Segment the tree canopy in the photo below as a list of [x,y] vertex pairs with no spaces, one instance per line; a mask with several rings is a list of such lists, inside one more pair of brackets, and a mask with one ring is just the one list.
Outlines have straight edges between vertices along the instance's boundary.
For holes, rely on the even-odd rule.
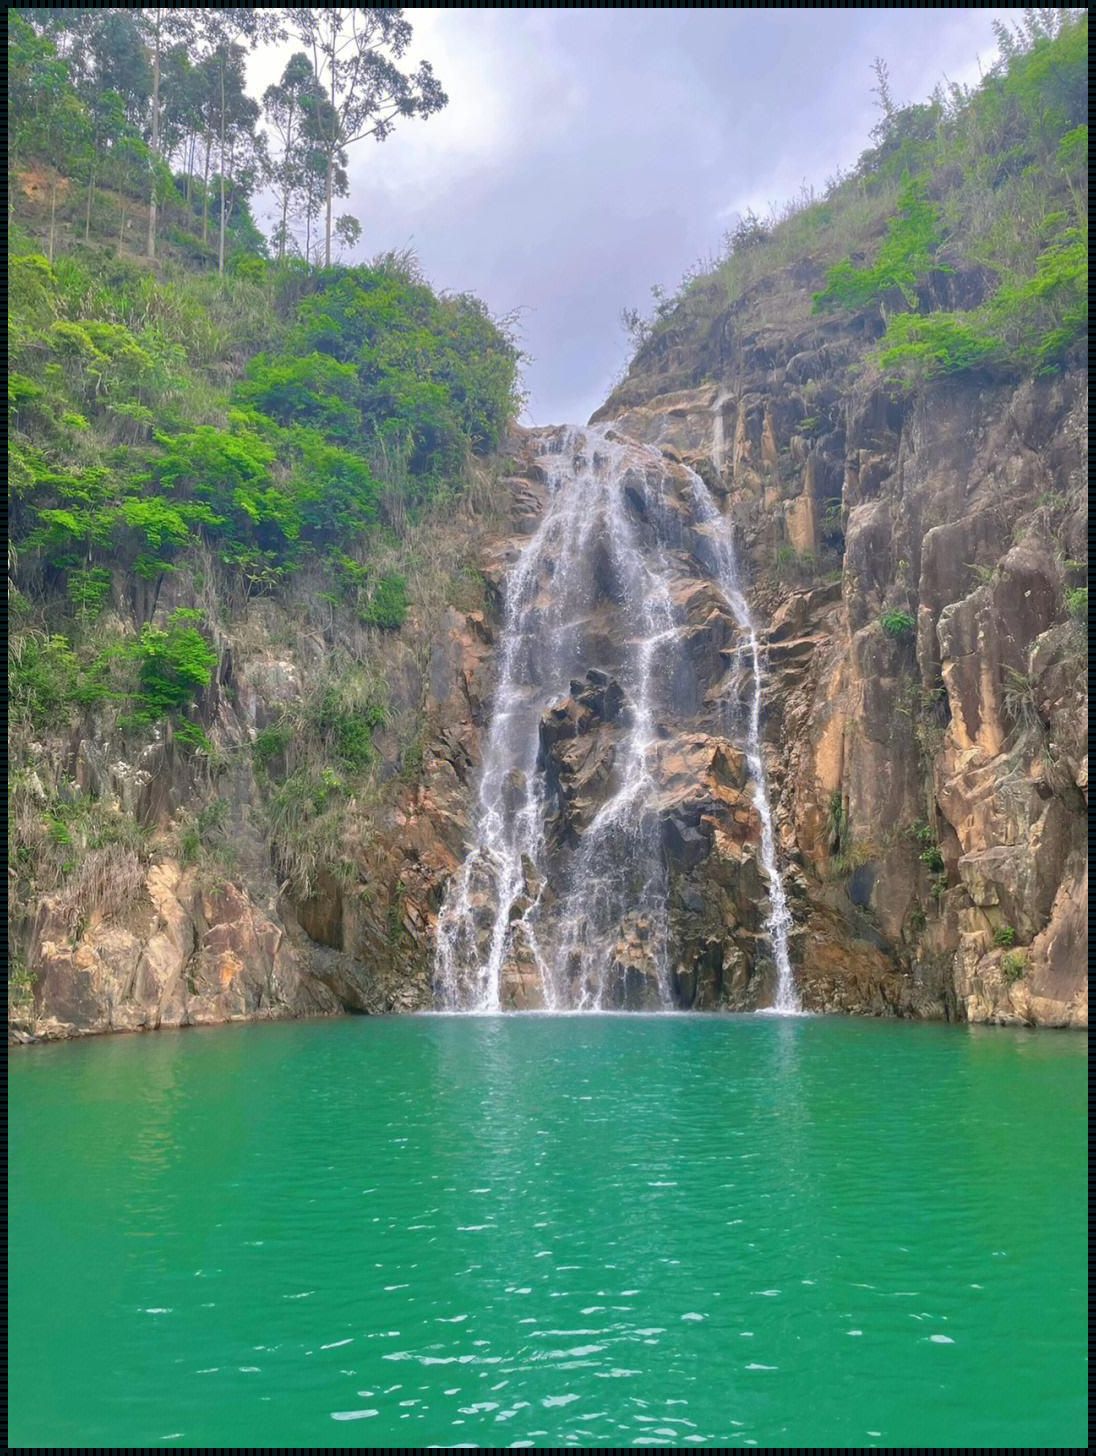
[[[334,199],[347,195],[349,152],[368,136],[383,142],[401,119],[426,118],[443,108],[448,100],[429,63],[406,64],[413,28],[401,9],[332,9],[28,7],[8,12],[9,68],[9,156],[14,169],[40,162],[52,169],[52,206],[67,183],[78,182],[85,190],[85,237],[93,230],[96,198],[105,190],[127,196],[146,218],[145,253],[154,259],[164,225],[192,238],[192,259],[226,271],[236,238],[233,225],[251,233],[251,202],[266,187],[276,199],[270,238],[279,261],[292,254],[330,267],[336,242],[351,246],[363,235],[357,218],[335,214]],[[247,57],[262,43],[298,41],[279,82],[267,88],[260,105],[247,91]],[[133,216],[119,223],[122,240]]]

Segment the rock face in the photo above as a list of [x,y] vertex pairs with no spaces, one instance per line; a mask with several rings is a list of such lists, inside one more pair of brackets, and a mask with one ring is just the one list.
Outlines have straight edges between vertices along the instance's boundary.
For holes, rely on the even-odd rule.
[[[662,332],[599,414],[620,436],[658,447],[664,465],[625,481],[626,510],[638,533],[656,508],[678,524],[666,576],[682,631],[651,760],[652,800],[667,882],[666,973],[677,1006],[752,1009],[772,1001],[757,813],[740,743],[720,715],[733,681],[737,629],[709,579],[705,537],[687,507],[682,464],[698,472],[733,521],[766,663],[762,731],[779,852],[795,922],[791,956],[807,1009],[1054,1026],[1087,1025],[1087,651],[1066,594],[1082,584],[1087,541],[1085,379],[1076,374],[1025,382],[968,378],[899,398],[862,366],[871,328],[810,318],[809,293],[821,283],[807,265],[788,275],[768,326],[766,297],[750,297]],[[272,868],[269,839],[250,811],[259,790],[246,763],[224,787],[235,864],[212,878],[164,851],[128,868],[128,891],[89,916],[75,915],[71,896],[49,895],[13,935],[34,983],[14,997],[10,1019],[19,1035],[58,1036],[249,1018],[412,1009],[430,1005],[438,911],[473,839],[475,791],[497,678],[501,583],[546,512],[545,478],[534,457],[545,436],[520,434],[511,445],[517,472],[503,483],[505,522],[468,528],[468,553],[487,589],[474,611],[450,606],[434,618],[405,690],[423,706],[421,769],[396,777],[402,744],[386,745],[388,787],[312,880],[308,896],[294,898]],[[539,720],[539,760],[551,806],[550,855],[571,855],[613,787],[633,705],[622,678],[611,563],[605,558],[574,671]],[[316,662],[238,633],[206,715],[216,744],[245,745],[304,691]],[[151,744],[140,761],[115,761],[91,736],[59,747],[77,784],[155,826],[184,810],[197,788],[168,743]],[[624,1005],[652,1005],[651,927],[640,904],[614,950]],[[539,1005],[540,979],[530,957],[516,953],[506,967],[504,1005]],[[527,865],[524,891],[531,903],[545,889]]]
[[1077,373],[1032,381],[950,380],[908,398],[895,395],[864,365],[871,329],[809,317],[809,293],[821,282],[806,268],[784,278],[778,307],[747,296],[698,325],[684,319],[649,346],[598,417],[687,461],[722,491],[742,535],[767,646],[766,724],[783,851],[799,869],[800,977],[807,1003],[843,1009],[1062,1026],[1087,1024],[1087,847],[1087,654],[1082,625],[1070,619],[1067,592],[1084,583],[1087,548],[1085,377]]
[[[9,986],[9,1026],[15,1040],[51,1039],[97,1033],[353,1012],[382,1013],[430,1006],[435,913],[470,832],[470,789],[490,684],[494,630],[480,603],[472,611],[441,605],[427,623],[411,623],[404,633],[418,653],[405,656],[406,695],[421,725],[421,765],[414,774],[398,772],[408,745],[395,734],[380,735],[375,801],[349,810],[343,840],[317,868],[304,896],[279,877],[269,821],[257,808],[262,798],[251,748],[257,736],[312,688],[323,667],[325,646],[298,632],[294,649],[275,643],[291,635],[266,621],[261,600],[228,627],[218,682],[202,708],[210,739],[224,762],[211,789],[210,770],[161,739],[127,758],[97,735],[32,747],[79,791],[142,830],[150,850],[141,857],[96,851],[111,877],[124,868],[125,886],[110,892],[90,863],[86,895],[65,891],[39,897],[36,914],[12,924],[13,951],[30,975]],[[184,864],[177,855],[178,828],[211,801],[226,811],[224,862]],[[485,551],[484,570],[502,574],[513,540],[486,539],[482,518],[471,514],[448,528],[447,549]],[[517,536],[537,501],[535,478],[512,477],[504,488],[514,511],[501,524]],[[399,673],[390,669],[393,699],[401,692]]]

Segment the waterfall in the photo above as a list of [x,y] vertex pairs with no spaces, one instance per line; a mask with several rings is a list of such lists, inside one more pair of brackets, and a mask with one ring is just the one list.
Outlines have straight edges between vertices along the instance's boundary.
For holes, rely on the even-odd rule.
[[763,760],[760,727],[763,679],[760,645],[746,598],[742,592],[731,527],[714,502],[703,480],[690,470],[689,475],[698,523],[709,531],[715,577],[738,625],[742,640],[736,654],[749,682],[746,718],[745,751],[761,828],[761,860],[769,885],[769,905],[765,927],[772,949],[778,977],[772,1011],[788,1015],[801,1010],[790,961],[788,938],[793,922],[778,860],[767,776]]
[[[504,976],[520,982],[525,1001],[552,1009],[597,1010],[615,1006],[671,1007],[668,921],[668,873],[655,801],[659,789],[651,769],[672,703],[666,700],[673,650],[682,626],[671,596],[664,458],[656,449],[624,440],[608,427],[554,431],[539,459],[548,481],[543,519],[509,572],[504,591],[497,683],[479,778],[473,843],[438,915],[435,994],[441,1009],[493,1012],[502,1006]],[[739,659],[749,683],[744,746],[761,824],[761,862],[768,880],[770,905],[766,926],[778,972],[775,1011],[797,1009],[786,940],[791,921],[779,868],[760,741],[761,653],[738,578],[731,533],[700,478],[683,470],[695,532],[704,537],[710,568],[740,633]],[[565,787],[551,768],[555,735],[576,753],[575,784],[593,774],[599,796],[575,834],[576,803],[568,803],[569,826],[562,811]]]

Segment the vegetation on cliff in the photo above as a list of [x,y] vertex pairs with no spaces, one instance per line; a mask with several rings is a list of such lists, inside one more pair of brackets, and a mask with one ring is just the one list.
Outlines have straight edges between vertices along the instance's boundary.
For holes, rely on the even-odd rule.
[[891,93],[885,62],[876,62],[880,116],[871,145],[850,174],[834,176],[818,196],[810,189],[765,221],[748,213],[728,235],[726,254],[714,269],[693,271],[673,299],[656,292],[656,310],[646,321],[633,312],[625,317],[643,353],[668,334],[687,329],[792,264],[807,262],[825,273],[812,302],[817,313],[843,312],[864,318],[878,340],[870,364],[905,384],[980,369],[1008,375],[1059,370],[1082,353],[1087,335],[1088,14],[1068,9],[1024,10],[1022,24],[1011,30],[998,23],[999,59],[976,88],[942,84],[926,103],[898,106]]
[[[148,845],[131,806],[109,810],[76,786],[78,769],[60,744],[96,740],[124,762],[164,737],[204,761],[210,803],[227,762],[210,717],[245,613],[263,602],[302,639],[319,629],[331,647],[330,666],[299,713],[265,732],[286,737],[281,754],[256,746],[257,762],[287,859],[301,802],[311,822],[362,784],[373,763],[372,736],[386,721],[393,654],[383,640],[447,587],[445,553],[423,539],[478,478],[517,408],[519,353],[510,329],[472,296],[436,294],[409,254],[386,254],[367,266],[314,266],[286,230],[296,215],[316,228],[329,183],[338,189],[349,133],[323,151],[323,116],[312,121],[319,158],[310,179],[268,159],[255,105],[243,93],[246,33],[201,37],[218,14],[230,28],[254,12],[155,12],[178,30],[153,36],[147,12],[9,13],[9,566],[13,909],[17,918],[76,875],[83,855]],[[272,169],[287,191],[272,254],[251,216],[251,196]],[[237,110],[221,107],[226,74]],[[155,179],[156,218],[150,216],[149,169]]]

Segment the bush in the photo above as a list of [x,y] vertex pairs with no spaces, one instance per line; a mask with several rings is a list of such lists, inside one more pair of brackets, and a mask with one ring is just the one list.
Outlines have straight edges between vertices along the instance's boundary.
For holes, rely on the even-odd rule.
[[105,568],[91,567],[74,571],[70,574],[67,585],[68,593],[78,615],[83,618],[91,619],[97,617],[101,612],[112,584],[111,572]]
[[268,770],[272,762],[284,754],[288,748],[292,739],[292,731],[288,723],[271,724],[257,733],[252,745],[252,751],[257,765]]
[[999,343],[981,333],[968,316],[955,313],[941,313],[924,316],[905,313],[891,318],[875,358],[883,372],[913,381],[926,380],[987,365],[1003,352]]
[[311,426],[336,439],[346,440],[358,436],[361,426],[360,412],[352,402],[357,390],[357,371],[352,365],[340,363],[324,354],[314,352],[304,357],[276,357],[258,355],[248,365],[245,378],[236,388],[235,397],[242,404],[259,410],[285,427],[297,424]]
[[938,228],[939,208],[925,198],[925,178],[907,176],[900,191],[898,212],[888,225],[887,234],[873,266],[859,268],[849,260],[842,261],[828,271],[825,289],[813,295],[813,308],[816,313],[840,309],[853,311],[882,302],[889,293],[897,292],[910,308],[917,303],[916,285],[930,270],[951,271],[948,267],[937,262],[935,256],[940,243]]
[[36,723],[57,722],[63,719],[74,702],[79,680],[79,663],[68,639],[61,635],[43,637],[29,635],[13,641],[9,649],[9,705],[13,715]]
[[996,946],[1008,948],[1015,944],[1017,937],[1017,931],[1011,926],[1006,926],[997,927],[994,933],[993,941]]
[[926,865],[932,874],[939,874],[945,871],[945,862],[939,846],[934,845],[921,852],[919,856],[920,861]]
[[879,619],[880,624],[885,634],[893,640],[909,640],[914,636],[916,627],[915,619],[908,611],[890,610],[883,613]]
[[192,623],[201,620],[201,613],[188,609],[180,609],[172,613],[167,629],[145,625],[137,642],[128,650],[138,665],[139,690],[135,697],[135,722],[151,723],[177,714],[192,703],[197,694],[209,686],[219,656]]
[[1027,967],[1027,958],[1025,953],[1021,951],[1012,951],[1003,956],[1000,965],[1002,978],[1007,985],[1012,985],[1025,976]]
[[406,582],[402,575],[391,574],[379,578],[366,607],[362,610],[361,619],[365,624],[388,630],[398,629],[405,623],[409,609]]
[[1083,624],[1088,622],[1088,587],[1067,590],[1065,597],[1067,610],[1071,618]]

